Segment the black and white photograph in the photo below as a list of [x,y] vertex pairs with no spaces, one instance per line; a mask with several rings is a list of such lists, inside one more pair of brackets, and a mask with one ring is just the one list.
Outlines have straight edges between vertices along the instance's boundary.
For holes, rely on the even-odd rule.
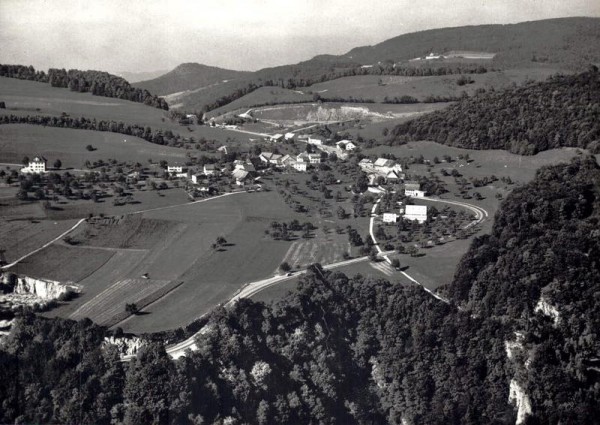
[[0,425],[600,425],[600,2],[596,0],[77,0],[0,0]]

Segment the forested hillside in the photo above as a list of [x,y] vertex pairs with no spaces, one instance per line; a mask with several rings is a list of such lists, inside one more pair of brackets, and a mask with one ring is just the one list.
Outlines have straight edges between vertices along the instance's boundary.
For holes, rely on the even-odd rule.
[[531,84],[502,91],[489,91],[470,98],[466,98],[447,108],[399,125],[391,131],[391,137],[388,143],[399,144],[411,140],[429,140],[453,146],[472,149],[504,149],[517,154],[531,155],[541,151],[562,147],[572,147],[587,148],[596,153],[600,153],[600,74],[594,65],[589,71],[575,75],[557,75],[544,82]]
[[49,69],[48,73],[41,71],[36,71],[32,66],[16,65],[0,65],[0,76],[5,77],[49,83],[54,87],[59,87],[68,88],[72,91],[83,92],[89,92],[94,95],[122,99],[145,104],[154,107],[166,110],[169,109],[167,102],[163,99],[151,94],[146,90],[132,87],[125,79],[105,72],[91,70],[87,71],[58,69]]
[[[600,168],[592,158],[568,164],[541,168],[532,182],[509,196],[496,216],[492,234],[477,239],[460,263],[453,283],[445,291],[452,300],[477,316],[498,318],[523,334],[529,365],[520,372],[540,423],[598,423],[600,392],[600,280]],[[537,311],[546,304],[546,316]]]
[[[439,301],[419,287],[343,275],[312,266],[296,292],[272,307],[242,299],[233,309],[214,311],[197,340],[198,350],[173,363],[159,344],[148,345],[131,364],[121,363],[113,350],[100,348],[105,331],[86,321],[47,320],[26,314],[18,321],[0,354],[1,423],[41,423],[270,424],[274,423],[341,424],[515,424],[516,412],[508,400],[510,381],[516,378],[527,391],[533,410],[528,423],[598,423],[600,389],[598,385],[600,264],[600,169],[592,158],[540,170],[535,180],[508,197],[501,207],[492,235],[477,239],[466,256],[446,294],[461,308]],[[530,359],[521,370],[508,360],[505,345],[516,330],[523,332],[525,352]],[[541,294],[561,312],[558,322],[533,309]]]
[[402,61],[424,56],[429,52],[442,53],[453,51],[479,51],[497,53],[490,66],[503,69],[519,67],[525,65],[529,66],[532,62],[558,65],[563,68],[582,71],[591,63],[600,62],[600,18],[575,17],[534,21],[503,25],[485,25],[435,29],[400,35],[373,46],[366,46],[353,49],[341,57],[350,58],[364,64],[371,64],[388,60],[395,61]]

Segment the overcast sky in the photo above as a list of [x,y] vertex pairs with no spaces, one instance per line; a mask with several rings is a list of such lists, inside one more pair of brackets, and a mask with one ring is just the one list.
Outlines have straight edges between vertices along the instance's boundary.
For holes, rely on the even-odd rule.
[[318,54],[342,54],[354,47],[374,44],[404,33],[434,28],[495,23],[512,23],[549,18],[573,16],[600,16],[600,0],[300,0],[23,0],[0,0],[0,63],[30,64],[41,69],[56,67],[105,70],[110,72],[129,71],[148,71],[170,69],[184,62],[196,62],[233,69],[252,70],[306,60]]

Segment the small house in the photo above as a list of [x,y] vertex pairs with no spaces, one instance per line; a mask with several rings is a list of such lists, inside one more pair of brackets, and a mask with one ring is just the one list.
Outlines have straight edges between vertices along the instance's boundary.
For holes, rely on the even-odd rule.
[[308,144],[319,146],[323,145],[323,141],[324,141],[322,137],[314,136],[309,136],[309,137],[307,141]]
[[244,170],[238,169],[237,169],[233,171],[232,176],[235,179],[236,185],[240,186],[244,186],[245,185],[247,181],[251,179],[250,174],[250,173]]
[[215,165],[213,164],[205,164],[203,168],[203,171],[206,176],[214,175],[218,175],[219,171]]
[[191,177],[192,183],[197,184],[201,184],[203,181],[205,176],[203,175],[205,174],[197,173],[193,173]]
[[184,172],[184,167],[180,165],[175,165],[171,166],[167,166],[167,172],[170,174],[179,174]]
[[383,217],[382,218],[384,223],[396,223],[399,215],[395,213],[385,212],[387,213],[383,213]]
[[291,166],[298,171],[305,172],[307,171],[307,166],[309,165],[305,162],[294,161],[290,163]]
[[286,141],[287,140],[293,140],[295,136],[295,133],[289,132],[287,133],[286,133],[284,137]]
[[425,192],[421,190],[420,189],[420,184],[417,182],[411,181],[405,183],[404,192],[405,196],[408,196],[418,198],[422,198],[425,196]]
[[282,141],[282,140],[284,136],[283,134],[275,134],[271,136],[270,135],[269,140],[272,142],[278,142]]
[[312,153],[308,154],[308,159],[310,164],[319,164],[321,161],[321,155],[317,153]]

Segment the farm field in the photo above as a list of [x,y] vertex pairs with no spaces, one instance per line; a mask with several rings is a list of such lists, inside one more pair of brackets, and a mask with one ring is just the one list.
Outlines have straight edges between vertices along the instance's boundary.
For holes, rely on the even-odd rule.
[[73,117],[95,118],[99,120],[111,120],[171,130],[185,135],[189,132],[184,127],[168,119],[167,111],[130,101],[93,95],[89,93],[74,92],[64,88],[53,87],[49,84],[4,77],[0,77],[0,97],[6,104],[6,109],[1,109],[0,114],[43,115],[59,116],[64,112]]
[[430,96],[453,97],[460,96],[463,91],[470,95],[480,88],[488,89],[492,87],[499,89],[506,87],[514,83],[521,84],[528,80],[543,81],[560,70],[549,68],[530,68],[526,69],[510,70],[468,75],[475,83],[459,86],[456,82],[462,75],[454,75],[423,77],[412,77],[377,75],[355,76],[342,78],[316,84],[304,89],[305,92],[319,93],[323,98],[334,97],[341,97],[346,98],[350,97],[368,99],[378,102],[383,102],[385,97],[391,98],[405,96],[405,95],[414,97],[421,101]]
[[[139,138],[115,133],[47,127],[24,124],[9,124],[0,126],[0,162],[20,163],[24,156],[33,157],[39,154],[47,158],[50,167],[56,159],[61,159],[63,168],[71,167],[78,169],[83,168],[86,160],[93,162],[102,159],[116,158],[122,161],[129,161],[147,163],[148,159],[174,161],[185,161],[187,151],[184,149],[153,144]],[[90,152],[85,147],[91,144],[96,150]]]
[[53,219],[82,218],[92,215],[122,215],[150,209],[169,207],[175,205],[186,204],[190,202],[189,197],[183,189],[171,188],[170,189],[158,191],[148,190],[137,191],[133,193],[133,198],[137,203],[118,206],[113,205],[112,198],[101,199],[100,202],[94,202],[87,200],[70,201],[65,205],[57,204],[60,209],[48,210],[48,216]]
[[[234,111],[238,113],[246,112],[248,108],[260,105],[271,104],[290,103],[302,101],[311,101],[314,97],[308,94],[304,94],[299,90],[293,90],[276,87],[261,87],[256,90],[230,103],[207,113],[207,117],[213,117]],[[246,110],[241,109],[246,108]]]
[[[72,117],[79,117],[94,118],[98,120],[110,120],[146,126],[156,129],[168,130],[179,134],[183,137],[192,137],[197,140],[201,138],[217,140],[223,142],[229,137],[235,137],[233,133],[200,125],[183,126],[168,118],[168,112],[138,103],[114,98],[95,96],[89,93],[73,92],[67,89],[52,87],[48,84],[10,78],[0,77],[0,97],[6,104],[6,109],[0,109],[0,114],[27,115],[39,115],[60,116],[63,112]],[[132,139],[132,136],[116,134],[117,137]],[[237,134],[238,138],[244,139],[243,134]]]
[[6,259],[9,263],[38,248],[63,233],[75,224],[77,220],[61,220],[57,221],[49,220],[6,220],[4,212],[4,207],[0,205],[0,249],[4,249]]
[[64,283],[70,281],[75,282],[79,282],[83,280],[105,264],[113,256],[114,252],[109,250],[70,247],[60,243],[55,243],[30,257],[20,262],[10,269],[11,272],[37,278],[41,278],[59,281]]
[[[175,328],[188,323],[230,297],[245,283],[271,276],[277,270],[292,242],[273,240],[263,232],[273,220],[283,221],[302,218],[285,205],[274,192],[244,193],[227,196],[200,203],[152,211],[121,219],[106,225],[87,224],[72,235],[79,244],[71,247],[75,254],[99,251],[111,256],[92,273],[77,282],[83,287],[81,296],[51,311],[46,315],[76,318],[88,317],[104,323],[123,310],[126,303],[135,302],[170,283],[182,280],[181,285],[143,310],[143,314],[131,317],[117,325],[130,332],[151,332]],[[224,236],[229,243],[217,250],[210,247],[218,236]],[[150,279],[140,279],[144,275]]]
[[47,218],[47,215],[43,208],[42,204],[38,202],[21,201],[14,198],[8,198],[0,200],[0,218],[7,220],[41,220]]
[[151,248],[158,243],[163,242],[178,224],[172,221],[143,218],[143,214],[136,214],[117,217],[111,217],[96,219],[92,222],[88,221],[70,235],[80,243],[90,246],[103,247],[147,249]]
[[[229,299],[243,284],[271,276],[277,269],[289,247],[291,242],[273,240],[264,235],[264,231],[273,220],[289,220],[297,217],[273,192],[267,193],[234,195],[206,203],[199,209],[178,209],[169,213],[170,219],[189,222],[199,228],[191,242],[194,248],[181,246],[178,251],[193,250],[196,260],[187,267],[177,266],[181,261],[180,254],[176,253],[170,258],[161,259],[160,267],[168,269],[172,267],[181,272],[177,279],[185,282],[170,294],[145,309],[148,314],[132,317],[118,325],[128,332],[148,332],[175,328],[188,323],[220,303]],[[218,235],[223,235],[230,244],[221,251],[215,251],[209,247]],[[164,218],[164,212],[159,211],[147,215],[153,218]],[[152,271],[148,274],[153,277]]]

